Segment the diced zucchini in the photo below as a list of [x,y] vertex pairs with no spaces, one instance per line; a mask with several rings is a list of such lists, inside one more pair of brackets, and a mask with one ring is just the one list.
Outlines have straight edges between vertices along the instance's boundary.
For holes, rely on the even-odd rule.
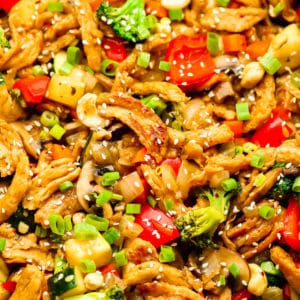
[[93,260],[95,263],[97,268],[109,263],[112,257],[112,251],[111,247],[99,232],[99,234],[96,239],[90,240],[86,240],[70,239],[65,242],[65,248],[66,256],[67,260],[70,265],[78,265],[80,260],[89,259]]
[[59,51],[54,57],[53,61],[53,65],[54,71],[55,73],[59,73],[59,70],[64,62],[67,60],[67,55],[65,51]]
[[85,83],[81,81],[77,80],[70,76],[65,76],[54,74],[51,79],[48,88],[47,92],[46,97],[51,100],[65,105],[70,107],[75,108],[77,104],[77,102],[85,92]]

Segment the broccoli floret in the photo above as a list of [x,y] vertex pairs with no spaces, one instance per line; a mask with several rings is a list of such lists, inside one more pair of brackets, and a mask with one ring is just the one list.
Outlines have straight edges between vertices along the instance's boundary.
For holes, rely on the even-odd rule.
[[107,2],[102,2],[98,8],[96,12],[98,19],[105,22],[110,25],[117,35],[126,40],[136,43],[144,40],[148,38],[151,34],[150,29],[150,25],[144,9],[144,0],[127,0],[122,6],[118,7],[114,7],[110,6]]
[[293,192],[292,189],[294,178],[290,176],[282,176],[284,177],[280,177],[269,191],[267,194],[267,197],[272,198],[276,200],[283,200],[289,198]]
[[175,225],[180,231],[182,240],[190,242],[196,245],[200,248],[203,249],[209,246],[215,247],[215,245],[212,238],[218,226],[225,220],[230,204],[230,199],[240,191],[241,187],[238,182],[236,188],[229,191],[226,191],[221,188],[201,188],[197,193],[198,195],[206,198],[209,200],[210,206],[202,208],[193,209],[189,211],[175,220]]
[[117,286],[114,286],[106,290],[106,297],[109,299],[120,300],[124,299],[124,293],[122,289]]

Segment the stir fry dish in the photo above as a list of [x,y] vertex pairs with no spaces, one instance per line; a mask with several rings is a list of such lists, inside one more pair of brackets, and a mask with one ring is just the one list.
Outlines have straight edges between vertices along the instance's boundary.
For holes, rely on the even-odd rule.
[[268,299],[277,300],[300,299],[300,5],[298,1],[276,0],[4,0],[0,5],[0,300],[73,300],[124,299],[135,300]]

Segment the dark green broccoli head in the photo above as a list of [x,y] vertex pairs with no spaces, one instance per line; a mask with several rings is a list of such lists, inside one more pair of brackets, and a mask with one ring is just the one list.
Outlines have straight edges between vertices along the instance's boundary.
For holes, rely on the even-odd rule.
[[148,20],[144,10],[144,0],[128,0],[120,7],[111,7],[108,3],[104,2],[101,3],[96,12],[98,19],[110,25],[117,35],[124,39],[134,43],[142,41],[148,38],[151,34]]
[[288,176],[284,176],[280,178],[279,178],[267,194],[267,196],[276,200],[283,200],[289,198],[293,192],[292,189],[293,184],[294,180],[293,177]]
[[106,291],[106,295],[107,299],[119,300],[123,300],[124,298],[124,293],[122,289],[117,286],[114,286],[110,288]]

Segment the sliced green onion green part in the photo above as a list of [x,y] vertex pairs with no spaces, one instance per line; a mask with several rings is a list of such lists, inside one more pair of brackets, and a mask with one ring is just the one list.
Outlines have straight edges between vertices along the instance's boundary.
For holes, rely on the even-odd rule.
[[280,14],[283,10],[285,6],[283,2],[282,3],[281,1],[277,3],[273,9],[273,14],[276,16]]
[[70,231],[73,229],[72,217],[69,215],[64,217],[65,226],[65,230],[69,232]]
[[103,74],[109,77],[114,77],[115,75],[115,73],[119,65],[119,63],[110,59],[104,59],[101,64],[100,70],[102,74]]
[[43,126],[49,127],[53,127],[54,125],[59,123],[59,118],[55,113],[46,110],[45,112],[44,110],[40,118],[40,121]]
[[85,223],[91,224],[92,225],[99,231],[106,231],[108,229],[109,225],[109,220],[105,218],[92,214],[87,214],[85,219]]
[[126,213],[127,214],[139,214],[141,210],[141,204],[139,203],[130,203],[126,204],[125,214]]
[[83,259],[78,262],[78,266],[81,272],[86,273],[92,273],[96,272],[97,268],[96,269],[96,265],[94,261],[90,259]]
[[108,202],[111,198],[113,193],[111,191],[103,189],[100,193],[96,198],[96,204],[99,206],[101,206]]
[[0,25],[0,47],[5,48],[10,48],[10,46],[9,42],[5,36],[4,30]]
[[63,4],[60,2],[48,2],[47,7],[47,11],[54,12],[62,12],[64,11]]
[[63,218],[61,215],[54,213],[52,213],[49,218],[49,225],[52,232],[58,235],[64,235],[65,231],[65,223]]
[[149,195],[148,197],[147,195],[147,201],[150,206],[154,208],[156,207],[157,203],[157,202],[153,196]]
[[213,55],[217,55],[218,54],[220,49],[219,48],[219,35],[213,32],[207,32],[207,38],[206,47],[209,52]]
[[248,103],[246,102],[238,102],[240,103],[236,103],[236,109],[237,119],[241,121],[249,120],[250,119],[250,115]]
[[117,230],[116,228],[113,227],[109,228],[104,234],[103,232],[103,236],[108,243],[111,244],[112,244],[119,239],[120,235],[120,234]]
[[219,278],[220,287],[221,286],[225,286],[226,284],[226,278],[224,274],[221,274]]
[[43,238],[47,236],[47,230],[39,225],[36,225],[35,231],[35,235],[38,237]]
[[231,191],[237,189],[238,185],[237,181],[233,178],[230,178],[223,180],[221,184],[222,187],[224,191],[229,192],[227,191]]
[[66,261],[61,258],[57,255],[55,255],[54,264],[54,274],[59,273],[57,272],[62,272],[68,265]]
[[0,86],[5,84],[5,82],[3,74],[0,72]]
[[50,129],[49,133],[51,136],[57,140],[60,140],[65,133],[66,131],[63,127],[58,124],[56,124]]
[[168,245],[163,245],[160,247],[159,260],[159,261],[163,263],[167,263],[175,261],[175,253],[173,247],[172,247]]
[[148,29],[144,24],[142,25],[137,25],[137,29],[138,37],[140,40],[144,40],[148,38],[151,34],[150,30],[148,30]]
[[124,249],[120,251],[115,253],[114,258],[117,266],[120,267],[125,266],[128,262],[128,258],[127,260],[125,249]]
[[248,154],[249,153],[254,151],[258,149],[258,146],[256,144],[249,142],[247,142],[243,144],[242,147],[243,152]]
[[152,28],[156,27],[156,26],[158,22],[157,18],[152,14],[150,14],[146,16],[146,19],[147,27],[151,29]]
[[265,273],[277,276],[281,276],[281,274],[280,270],[276,268],[275,263],[274,265],[273,261],[265,261],[263,262],[262,262],[260,266],[261,268]]
[[149,95],[149,96],[142,98],[141,101],[143,104],[154,110],[156,114],[160,115],[167,107],[167,104],[160,98],[156,95]]
[[293,191],[298,193],[299,191],[300,193],[300,176],[297,176],[294,181],[293,186],[292,184],[292,189]]
[[292,84],[293,84],[297,87],[299,88],[300,86],[300,72],[294,72],[289,76],[291,76],[291,80]]
[[163,202],[164,208],[168,211],[170,211],[174,209],[174,204],[173,199],[169,198],[167,200],[166,198]]
[[256,187],[262,186],[261,185],[265,182],[266,178],[265,174],[261,173],[260,174],[259,173],[255,179],[254,184]]
[[77,47],[73,46],[69,46],[67,49],[67,60],[71,65],[75,65],[79,64],[80,60],[80,49]]
[[85,71],[90,74],[93,75],[94,75],[95,72],[94,71],[91,67],[87,66],[85,66]]
[[231,0],[217,0],[217,4],[218,6],[227,7],[229,4]]
[[259,215],[266,220],[267,220],[271,219],[274,215],[275,213],[275,209],[272,207],[266,205],[262,205],[259,209]]
[[252,155],[250,163],[251,166],[257,168],[262,168],[264,166],[265,162],[265,155],[263,154],[256,153]]
[[240,274],[240,270],[239,266],[235,263],[232,263],[229,267],[228,269],[232,276],[235,278]]
[[146,68],[148,67],[150,63],[151,57],[150,53],[146,52],[140,52],[137,59],[137,65],[141,67]]
[[5,248],[6,242],[6,238],[0,238],[0,251],[3,251]]
[[62,183],[59,185],[59,190],[62,192],[64,192],[72,188],[73,186],[73,182],[71,181],[66,181]]
[[169,10],[168,11],[168,16],[171,21],[179,21],[183,20],[184,16],[183,10],[181,9],[171,9]]
[[84,240],[91,240],[96,239],[96,238],[99,234],[99,233],[95,226],[92,225],[87,223],[79,223],[74,225],[74,237],[75,239]]
[[103,174],[102,179],[102,185],[105,186],[109,186],[113,184],[119,179],[120,179],[120,175],[119,172],[115,171],[111,171],[113,172],[107,172]]
[[280,61],[275,57],[271,54],[270,53],[266,53],[259,61],[262,66],[263,66],[265,70],[268,74],[273,75],[280,69],[281,65]]
[[35,65],[32,67],[32,71],[33,75],[37,76],[44,75],[45,73],[45,72],[42,66],[40,65]]
[[163,60],[159,62],[159,70],[167,72],[170,70],[171,64],[171,63],[167,61],[163,61]]
[[64,75],[66,76],[70,75],[73,69],[74,69],[74,65],[70,64],[68,61],[64,61],[66,62],[63,62],[58,71],[58,72],[60,75]]

